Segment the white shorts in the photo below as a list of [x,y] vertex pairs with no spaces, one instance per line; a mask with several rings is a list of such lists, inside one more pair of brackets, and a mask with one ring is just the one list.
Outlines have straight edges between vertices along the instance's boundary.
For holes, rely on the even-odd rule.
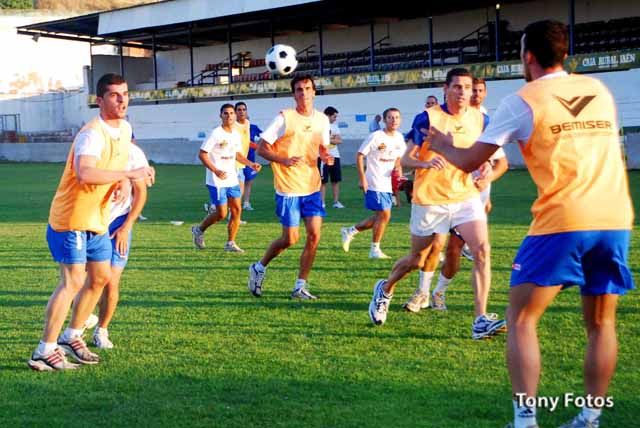
[[244,183],[245,181],[244,168],[238,168],[237,171],[237,175],[239,183]]
[[489,185],[481,192],[480,193],[480,198],[484,206],[486,204],[490,198],[491,186],[491,184],[487,184]]
[[435,233],[442,234],[449,233],[449,230],[457,226],[474,221],[486,221],[486,216],[483,204],[479,196],[477,196],[462,202],[457,203],[438,205],[422,205],[412,204],[410,224],[410,230],[412,235],[424,237],[429,236]]

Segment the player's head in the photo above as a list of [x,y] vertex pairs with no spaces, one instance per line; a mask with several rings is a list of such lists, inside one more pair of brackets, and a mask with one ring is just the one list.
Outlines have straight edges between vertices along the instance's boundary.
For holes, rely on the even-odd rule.
[[549,20],[542,20],[530,24],[525,28],[524,33],[521,39],[521,57],[524,69],[524,74],[527,81],[533,80],[532,69],[538,67],[542,70],[554,68],[562,65],[567,55],[569,42],[568,37],[567,26],[559,21]]
[[328,107],[324,109],[324,113],[329,119],[329,123],[333,123],[337,120],[338,114],[339,113],[337,109],[331,106]]
[[104,120],[123,119],[126,117],[129,100],[128,87],[126,82],[122,76],[110,73],[102,76],[99,80],[96,86],[96,100],[100,109],[100,113]]
[[482,104],[487,94],[486,83],[484,79],[478,78],[474,78],[472,84],[472,96],[470,101],[470,105],[474,107],[479,108]]
[[316,88],[315,83],[313,78],[309,73],[304,75],[298,75],[294,77],[291,81],[291,89],[297,104],[311,104],[315,96]]
[[248,113],[247,106],[245,102],[240,101],[235,104],[234,109],[236,114],[236,118],[238,122],[243,122],[247,119]]
[[392,107],[393,108],[388,108],[383,112],[383,116],[386,129],[390,131],[396,131],[399,129],[401,122],[401,115],[399,109]]
[[449,108],[453,107],[462,108],[469,106],[469,104],[472,92],[472,85],[473,77],[467,69],[463,68],[452,68],[447,74],[444,89],[447,104]]
[[425,105],[426,108],[429,108],[438,104],[438,100],[436,96],[432,95],[429,95],[426,100]]
[[236,120],[236,115],[235,110],[233,105],[229,103],[226,103],[221,106],[220,111],[220,117],[222,121],[223,126],[230,126],[234,124]]
[[380,114],[376,114],[375,116],[375,120],[376,122],[380,122],[382,120],[382,116]]

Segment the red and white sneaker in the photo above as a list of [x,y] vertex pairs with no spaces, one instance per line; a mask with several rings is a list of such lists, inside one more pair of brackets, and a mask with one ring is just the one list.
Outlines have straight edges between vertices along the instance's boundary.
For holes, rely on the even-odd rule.
[[32,370],[39,371],[71,370],[79,368],[81,365],[68,362],[63,351],[59,348],[57,348],[47,356],[41,354],[36,350],[32,355],[30,360],[28,360],[28,365]]
[[77,361],[83,364],[98,364],[100,360],[100,356],[94,353],[89,350],[84,340],[79,335],[66,342],[62,337],[58,340],[58,344],[62,349],[66,355],[70,356]]

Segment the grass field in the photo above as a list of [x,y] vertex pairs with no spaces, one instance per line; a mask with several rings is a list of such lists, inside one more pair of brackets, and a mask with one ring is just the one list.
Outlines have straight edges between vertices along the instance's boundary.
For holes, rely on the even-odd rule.
[[[251,297],[246,288],[247,266],[261,256],[268,243],[280,233],[274,209],[270,171],[266,169],[256,181],[253,200],[256,211],[245,213],[237,243],[247,251],[241,256],[222,252],[227,229],[221,223],[206,232],[207,250],[195,251],[189,226],[203,217],[202,204],[207,198],[201,166],[158,166],[158,178],[144,213],[150,220],[136,225],[131,259],[123,277],[121,302],[110,330],[116,349],[101,352],[102,364],[65,373],[34,373],[25,365],[41,334],[45,305],[57,281],[57,269],[50,256],[44,236],[49,206],[62,169],[62,164],[0,164],[0,258],[0,424],[4,427],[99,426],[306,427],[502,427],[512,416],[510,389],[504,355],[505,336],[486,341],[471,341],[472,303],[469,262],[465,261],[447,296],[448,313],[425,311],[411,316],[400,309],[418,281],[415,273],[399,285],[386,325],[374,328],[366,315],[374,281],[387,275],[394,260],[368,260],[369,232],[357,236],[348,255],[341,251],[339,227],[352,224],[366,215],[353,168],[346,168],[342,199],[346,210],[328,209],[321,244],[310,280],[311,290],[321,298],[314,303],[289,300],[302,246],[301,242],[270,264],[262,300]],[[569,391],[582,396],[583,333],[578,289],[564,291],[540,322],[543,363],[540,396],[559,396]],[[504,314],[511,262],[530,221],[529,209],[535,190],[525,171],[510,172],[494,186],[491,226],[494,278],[489,310]],[[640,296],[635,291],[620,301],[618,327],[620,346],[618,369],[610,390],[616,405],[603,416],[602,427],[637,427],[640,408],[637,394],[640,389]],[[383,249],[396,260],[408,250],[408,204],[394,210],[392,222],[383,241]],[[540,427],[556,426],[575,415],[575,408],[561,408],[552,413],[539,409]],[[636,282],[640,283],[640,230],[635,228],[630,259]],[[630,176],[637,213],[640,200],[640,172]],[[185,220],[183,227],[171,226],[170,220]]]

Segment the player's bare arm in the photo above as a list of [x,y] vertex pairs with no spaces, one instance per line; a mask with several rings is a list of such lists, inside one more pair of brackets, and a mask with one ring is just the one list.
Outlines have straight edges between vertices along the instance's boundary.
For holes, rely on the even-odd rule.
[[129,171],[114,171],[101,169],[96,167],[97,161],[97,157],[86,155],[80,155],[76,167],[77,180],[82,184],[95,185],[109,184],[117,182],[124,179],[149,179],[152,184],[155,180],[155,170],[151,167],[144,167]]
[[215,175],[219,178],[224,180],[226,178],[227,174],[223,171],[217,168],[212,161],[209,155],[209,153],[201,149],[199,153],[199,158],[203,165],[211,171]]
[[242,154],[237,152],[236,155],[236,160],[242,164],[248,166],[255,171],[258,172],[260,171],[262,166],[258,163],[257,162],[253,162],[248,159],[243,155]]
[[459,148],[453,146],[453,137],[451,133],[445,134],[435,127],[431,127],[429,131],[430,150],[442,155],[451,163],[464,171],[469,173],[474,171],[487,161],[499,147],[493,144],[477,142],[470,147],[465,149]]
[[261,139],[257,150],[257,154],[269,161],[279,163],[284,165],[288,167],[296,166],[302,162],[302,157],[298,156],[287,158],[277,155],[271,144],[270,144],[263,139]]
[[438,170],[443,169],[446,165],[446,160],[438,155],[429,161],[423,161],[418,159],[418,154],[420,147],[412,143],[408,143],[407,148],[400,161],[400,164],[404,167],[412,169],[416,169],[420,168],[424,169],[433,168]]

